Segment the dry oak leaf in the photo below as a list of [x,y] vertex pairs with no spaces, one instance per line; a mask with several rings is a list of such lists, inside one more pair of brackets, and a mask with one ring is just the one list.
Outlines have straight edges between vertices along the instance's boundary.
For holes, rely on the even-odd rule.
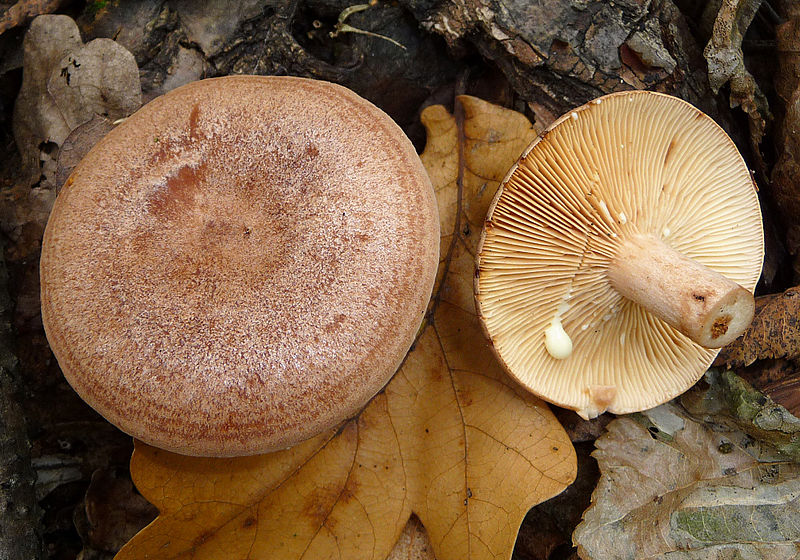
[[485,213],[502,176],[536,133],[524,116],[469,97],[460,97],[455,117],[440,106],[428,107],[421,116],[430,140],[422,157],[437,193],[442,222],[442,261],[428,316],[413,346],[394,378],[360,413],[333,433],[326,433],[287,450],[267,455],[229,459],[190,458],[176,455],[137,443],[130,470],[140,492],[160,509],[160,516],[122,549],[116,560],[192,558],[227,559],[386,559],[413,512],[423,523],[438,560],[510,559],[520,523],[530,507],[562,491],[575,478],[576,458],[570,440],[546,405],[517,386],[504,374],[485,340],[475,314],[472,292],[475,250]]

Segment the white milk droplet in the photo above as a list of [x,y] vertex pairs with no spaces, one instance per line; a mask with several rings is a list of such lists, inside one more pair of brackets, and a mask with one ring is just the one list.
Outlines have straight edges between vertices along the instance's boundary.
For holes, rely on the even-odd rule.
[[566,300],[571,294],[571,289],[559,305],[549,327],[545,328],[545,348],[552,357],[556,359],[564,359],[570,356],[573,348],[573,344],[571,339],[564,329],[561,320],[561,316],[568,311],[570,307]]
[[625,214],[621,212],[619,214],[619,220],[621,224],[623,224],[627,223],[627,218]]
[[665,238],[670,236],[671,232],[670,228],[666,227],[664,227],[662,231],[662,237],[666,237]]
[[565,359],[571,355],[573,348],[573,344],[571,339],[564,329],[559,317],[555,317],[550,325],[545,331],[545,345],[546,349],[551,356],[556,359]]
[[571,114],[571,118],[574,120],[577,120],[578,116],[576,112],[572,112]]

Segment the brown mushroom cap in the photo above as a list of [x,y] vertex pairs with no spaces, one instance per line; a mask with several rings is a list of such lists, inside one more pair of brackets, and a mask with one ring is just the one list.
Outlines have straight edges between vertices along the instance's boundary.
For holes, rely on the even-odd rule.
[[290,77],[233,76],[190,83],[151,102],[106,136],[78,165],[57,199],[45,232],[41,260],[42,314],[49,342],[68,381],[86,401],[120,429],[152,445],[184,454],[222,456],[259,453],[289,446],[338,424],[361,408],[393,375],[412,343],[427,306],[438,262],[439,224],[433,190],[415,150],[398,126],[384,113],[349,90],[330,83]]
[[[711,119],[681,99],[649,92],[625,92],[602,97],[561,117],[528,148],[503,182],[490,209],[479,250],[476,301],[485,329],[499,358],[513,377],[540,397],[591,418],[603,412],[626,413],[653,407],[687,390],[711,364],[719,349],[703,348],[681,332],[701,336],[732,335],[752,318],[752,295],[763,261],[763,238],[760,209],[750,172],[729,137]],[[640,275],[635,286],[621,291],[629,295],[645,290],[648,298],[671,297],[662,316],[677,315],[670,324],[694,320],[692,304],[709,311],[706,293],[715,297],[711,311],[725,315],[734,304],[742,309],[727,334],[728,323],[687,325],[680,331],[618,291],[629,275]],[[711,274],[732,285],[728,293],[716,293],[704,283]],[[548,352],[545,342],[559,348]],[[633,256],[624,267],[619,260]]]

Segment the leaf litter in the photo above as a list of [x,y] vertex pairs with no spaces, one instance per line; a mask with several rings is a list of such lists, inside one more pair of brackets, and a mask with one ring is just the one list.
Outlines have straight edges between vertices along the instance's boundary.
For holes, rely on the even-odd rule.
[[796,558],[800,550],[800,467],[797,450],[800,422],[730,373],[711,370],[706,377],[708,388],[696,388],[680,399],[651,410],[611,421],[607,432],[597,440],[595,453],[602,475],[582,522],[573,534],[581,558],[610,560],[626,558],[713,559],[756,558],[773,559]]
[[722,349],[716,360],[714,365],[731,367],[757,389],[788,409],[794,415],[800,414],[800,367],[797,362],[800,353],[800,287],[793,287],[780,294],[770,294],[756,298],[756,309],[754,319],[746,331],[735,341]]

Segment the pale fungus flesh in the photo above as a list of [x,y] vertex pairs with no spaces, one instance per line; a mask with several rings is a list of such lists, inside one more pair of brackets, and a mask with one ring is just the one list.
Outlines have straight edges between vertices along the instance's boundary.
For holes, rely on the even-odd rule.
[[[763,235],[757,192],[749,171],[732,141],[714,121],[681,99],[650,92],[625,92],[608,95],[566,114],[537,138],[507,175],[489,211],[477,257],[476,300],[484,328],[499,359],[513,377],[538,396],[591,418],[603,412],[626,413],[654,407],[685,391],[703,374],[719,350],[744,330],[753,317],[753,291],[762,269]],[[552,339],[571,340],[571,352],[552,351]]]
[[335,426],[357,412],[393,375],[413,341],[426,309],[438,262],[439,226],[433,190],[414,148],[397,125],[382,111],[347,89],[325,82],[289,77],[237,76],[194,82],[150,102],[99,142],[76,168],[59,195],[45,232],[41,259],[42,315],[48,339],[67,380],[89,404],[122,430],[152,445],[183,454],[214,456],[248,455],[285,448]]

